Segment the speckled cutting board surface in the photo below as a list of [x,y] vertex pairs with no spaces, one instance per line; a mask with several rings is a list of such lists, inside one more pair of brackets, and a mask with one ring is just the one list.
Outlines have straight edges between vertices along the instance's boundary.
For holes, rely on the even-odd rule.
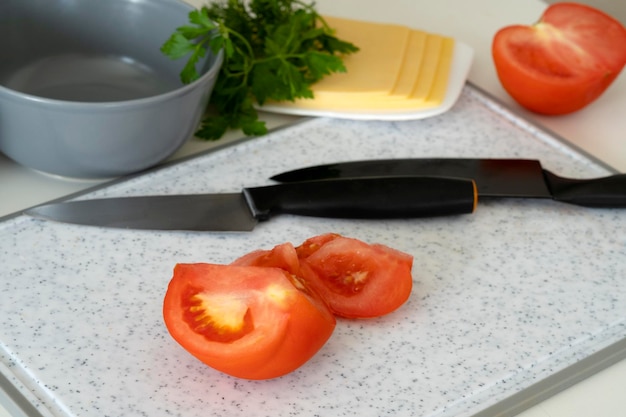
[[[261,224],[251,233],[193,233],[105,229],[46,222],[20,215],[0,222],[0,370],[46,416],[442,416],[469,416],[625,337],[626,328],[626,210],[595,210],[540,200],[483,201],[474,215],[443,218],[381,221],[339,220],[281,216]],[[296,372],[274,380],[253,382],[225,376],[199,363],[172,340],[161,321],[162,300],[174,266],[177,262],[228,262],[248,251],[290,241],[297,245],[307,237],[331,231],[400,249],[415,256],[413,293],[403,308],[383,318],[357,321],[339,320],[335,333],[316,356]],[[129,195],[222,192],[271,183],[267,178],[282,171],[319,163],[372,158],[413,157],[515,157],[540,159],[546,168],[568,177],[604,176],[607,172],[553,138],[518,119],[468,86],[451,112],[434,118],[405,122],[377,122],[312,119],[256,139],[204,155],[90,192],[80,198]]]

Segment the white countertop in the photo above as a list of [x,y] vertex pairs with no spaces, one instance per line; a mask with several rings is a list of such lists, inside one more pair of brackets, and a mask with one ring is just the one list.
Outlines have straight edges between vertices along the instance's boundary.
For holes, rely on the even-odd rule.
[[[322,13],[354,18],[400,23],[453,36],[475,48],[475,61],[470,74],[470,81],[499,100],[518,110],[520,114],[542,125],[568,141],[574,146],[618,171],[626,172],[626,138],[622,138],[626,128],[626,75],[622,74],[611,88],[596,102],[587,108],[570,116],[551,118],[536,116],[522,110],[507,96],[500,86],[491,63],[490,44],[493,33],[502,26],[514,23],[527,23],[535,21],[546,5],[538,0],[519,0],[512,2],[503,2],[496,0],[477,0],[470,2],[459,0],[443,0],[436,2],[421,0],[391,0],[380,2],[357,0],[318,0],[316,4]],[[621,416],[626,408],[626,400],[616,387],[623,386],[626,381],[626,360],[621,362],[521,414],[525,417],[579,417],[591,415]],[[99,183],[54,178],[21,167],[0,154],[0,216],[46,201],[86,189]],[[224,143],[210,144],[192,140],[176,154],[175,159]],[[293,117],[266,115],[270,126],[278,126],[298,119]],[[225,141],[236,141],[239,134],[231,133]],[[0,407],[0,417],[9,414]],[[187,0],[197,6],[201,1]]]

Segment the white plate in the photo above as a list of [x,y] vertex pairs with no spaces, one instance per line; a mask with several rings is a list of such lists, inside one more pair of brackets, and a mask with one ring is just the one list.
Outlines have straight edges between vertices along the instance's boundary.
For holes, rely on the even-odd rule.
[[444,99],[439,106],[425,109],[421,108],[413,110],[373,109],[374,110],[349,111],[301,108],[295,104],[287,106],[266,104],[262,106],[258,106],[257,109],[269,112],[303,116],[331,117],[358,120],[412,120],[436,116],[449,110],[455,103],[459,97],[467,79],[472,63],[474,52],[470,46],[455,40],[455,44],[452,61],[447,91]]

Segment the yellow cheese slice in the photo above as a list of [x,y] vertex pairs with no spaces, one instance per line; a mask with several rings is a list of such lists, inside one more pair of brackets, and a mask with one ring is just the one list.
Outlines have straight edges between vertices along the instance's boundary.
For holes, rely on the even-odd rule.
[[324,18],[331,28],[335,29],[338,38],[351,42],[361,49],[356,53],[345,56],[343,60],[347,70],[347,73],[336,73],[321,80],[314,85],[313,92],[336,93],[356,93],[386,95],[392,90],[403,64],[405,50],[408,43],[411,30],[407,27],[393,24],[382,24],[325,16]]
[[428,34],[422,31],[412,30],[410,34],[408,43],[404,55],[403,64],[396,83],[390,93],[391,95],[405,98],[412,94],[422,63],[427,57],[425,50]]
[[437,74],[428,96],[428,102],[441,102],[444,100],[447,90],[451,69],[454,50],[454,40],[450,38],[444,38],[443,40],[442,49],[437,70]]
[[428,97],[437,74],[437,73],[443,41],[442,37],[435,35],[430,35],[427,37],[424,54],[425,54],[427,58],[423,60],[422,65],[419,71],[416,83],[410,95],[410,99],[426,100]]
[[273,107],[283,107],[287,108],[292,107],[296,107],[300,109],[320,110],[343,111],[366,111],[371,112],[389,110],[417,110],[435,107],[439,104],[434,102],[422,100],[404,99],[398,99],[397,97],[389,96],[383,98],[375,97],[358,98],[353,95],[337,96],[332,98],[328,96],[324,95],[313,99],[303,99],[292,102],[273,102],[269,103]]

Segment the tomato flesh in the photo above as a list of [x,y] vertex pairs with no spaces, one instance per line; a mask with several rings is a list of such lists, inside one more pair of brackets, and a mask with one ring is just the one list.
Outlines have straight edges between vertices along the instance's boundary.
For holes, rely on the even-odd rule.
[[497,73],[503,87],[519,104],[536,113],[551,115],[567,114],[579,110],[595,100],[610,86],[626,64],[626,29],[616,20],[600,11],[585,5],[570,3],[557,3],[548,7],[537,24],[531,26],[515,25],[504,28],[496,33],[492,46],[492,54]]
[[300,258],[300,274],[322,297],[336,315],[351,318],[368,318],[381,316],[396,310],[409,298],[412,288],[412,277],[411,273],[413,258],[409,255],[381,245],[371,245],[358,240],[333,234],[328,234],[309,239],[296,249]]
[[243,300],[223,295],[208,294],[201,289],[190,287],[182,297],[181,306],[184,311],[183,318],[195,333],[204,335],[207,340],[217,342],[230,343],[243,337],[254,329],[249,306]]
[[371,244],[334,234],[324,234],[309,239],[296,248],[290,243],[278,245],[269,250],[257,250],[242,256],[228,265],[221,265],[201,263],[177,265],[165,296],[163,310],[165,324],[173,338],[189,352],[207,365],[232,376],[249,379],[266,379],[278,377],[297,369],[312,357],[329,339],[336,325],[335,315],[354,318],[377,317],[394,311],[408,299],[412,288],[412,256],[380,244]]
[[276,268],[206,264],[180,264],[175,267],[164,301],[163,313],[166,326],[172,337],[194,356],[206,364],[224,373],[241,378],[252,379],[265,379],[274,378],[293,371],[310,359],[329,339],[335,327],[335,318],[314,293],[302,291],[300,281],[282,269]]
[[295,249],[290,243],[279,245],[270,250],[257,250],[234,260],[233,265],[267,266],[285,268],[296,275],[302,277],[303,285],[309,291],[317,293],[328,305],[331,311],[338,316],[350,318],[369,318],[388,314],[402,305],[409,298],[412,288],[412,256],[380,244],[370,244],[333,233],[328,233],[309,238]]
[[262,249],[254,251],[242,256],[231,263],[231,265],[251,266],[272,267],[280,268],[293,274],[297,274],[299,270],[299,259],[293,244],[287,242],[276,246],[270,250],[264,250]]

